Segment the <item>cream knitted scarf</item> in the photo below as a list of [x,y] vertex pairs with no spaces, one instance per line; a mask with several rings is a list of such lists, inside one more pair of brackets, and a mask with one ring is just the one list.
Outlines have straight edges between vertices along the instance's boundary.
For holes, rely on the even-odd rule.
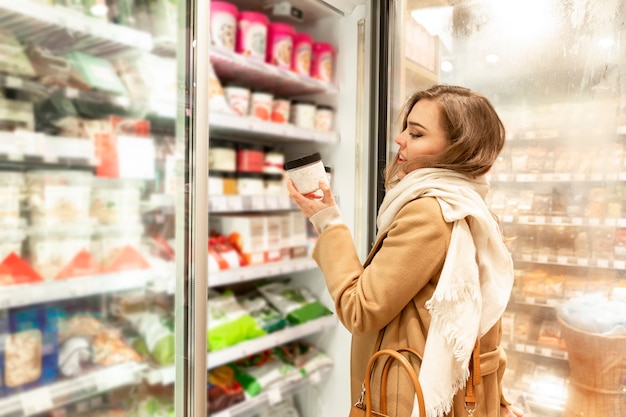
[[[438,284],[431,299],[425,304],[432,317],[427,339],[419,378],[423,390],[427,417],[441,417],[450,411],[454,394],[460,389],[464,388],[469,374],[468,365],[477,338],[482,337],[497,321],[505,310],[513,284],[513,263],[509,252],[503,242],[499,226],[489,211],[484,200],[489,187],[485,177],[474,179],[450,170],[429,168],[415,170],[409,173],[387,193],[380,207],[377,223],[379,234],[389,226],[400,209],[409,201],[422,197],[435,197],[439,203],[445,220],[454,223],[449,248]],[[418,407],[414,406],[412,417],[418,416]]]

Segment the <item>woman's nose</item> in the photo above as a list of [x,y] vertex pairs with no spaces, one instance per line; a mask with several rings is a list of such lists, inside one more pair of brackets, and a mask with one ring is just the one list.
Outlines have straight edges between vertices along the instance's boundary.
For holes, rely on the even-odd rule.
[[397,135],[394,140],[395,143],[401,147],[403,147],[404,143],[404,140],[402,139],[402,135]]

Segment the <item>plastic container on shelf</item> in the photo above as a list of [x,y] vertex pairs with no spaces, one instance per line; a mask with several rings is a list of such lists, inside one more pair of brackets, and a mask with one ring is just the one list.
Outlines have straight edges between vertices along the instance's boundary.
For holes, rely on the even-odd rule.
[[254,91],[251,96],[250,115],[255,118],[261,120],[265,121],[269,121],[271,117],[273,101],[273,96],[271,93],[264,91]]
[[237,176],[237,180],[238,194],[241,195],[256,196],[264,194],[264,188],[263,175],[262,173],[244,172],[240,172]]
[[332,82],[333,79],[335,51],[331,44],[322,42],[315,42],[312,46],[311,76],[316,79],[327,82]]
[[310,155],[294,160],[285,163],[284,167],[287,174],[294,184],[297,190],[302,194],[308,194],[318,190],[320,180],[328,183],[328,179],[323,162],[319,153],[315,153]]
[[293,45],[293,38],[296,32],[293,26],[285,23],[275,22],[269,23],[268,32],[268,38],[266,56],[266,61],[281,68],[290,69],[292,65]]
[[251,92],[249,88],[245,86],[237,84],[228,84],[223,88],[224,92],[227,102],[232,110],[237,114],[241,116],[245,116],[249,114],[250,104]]
[[264,190],[265,195],[287,195],[288,193],[284,180],[283,175],[275,173],[271,173],[267,174],[263,174]]
[[91,247],[91,237],[93,230],[92,224],[87,223],[83,224],[79,223],[61,224],[41,226],[34,226],[28,229],[28,238],[29,258],[31,266],[44,280],[54,280],[64,268],[68,266],[75,257],[83,250],[90,251]]
[[302,128],[313,129],[315,126],[315,121],[316,107],[315,103],[308,101],[294,101],[291,106],[290,117],[290,122],[295,125]]
[[130,247],[140,253],[141,251],[141,242],[144,229],[143,225],[139,223],[128,223],[124,224],[106,225],[95,227],[91,245],[91,251],[94,258],[104,269],[109,269],[112,265],[119,257],[122,252],[126,247]]
[[269,18],[262,13],[250,11],[240,11],[238,17],[237,31],[236,52],[254,59],[265,61],[266,55]]
[[314,125],[315,129],[323,131],[329,132],[333,130],[334,118],[334,109],[330,106],[322,105],[318,105],[316,108]]
[[274,98],[272,104],[271,117],[271,121],[275,123],[288,123],[290,115],[290,111],[291,103],[289,99],[281,98]]
[[264,146],[257,144],[249,144],[243,143],[238,145],[237,152],[237,172],[251,172],[262,173],[264,164]]
[[5,171],[0,171],[0,200],[0,225],[18,225],[20,221],[20,195],[25,183],[23,173],[19,172]]
[[312,53],[313,38],[309,35],[305,33],[296,33],[293,37],[293,50],[291,68],[295,73],[302,75],[310,76]]
[[223,195],[237,195],[238,191],[237,178],[237,174],[234,172],[224,172],[222,181],[223,187]]
[[234,143],[229,141],[211,140],[209,147],[209,153],[208,166],[209,170],[229,172],[235,172],[237,164],[236,147]]
[[233,51],[235,50],[235,46],[237,30],[237,18],[239,11],[236,5],[229,2],[213,0],[209,2],[210,6],[210,20],[211,42],[213,45]]
[[28,172],[25,177],[28,206],[30,211],[31,223],[35,225],[66,223],[89,222],[91,201],[91,191],[94,178],[92,172],[72,170],[37,170]]
[[0,228],[0,263],[3,262],[6,257],[12,253],[22,257],[23,251],[22,252],[23,243],[26,238],[26,234],[23,228],[20,227],[12,228]]
[[91,217],[95,219],[100,223],[104,224],[124,222],[140,222],[140,203],[142,182],[137,180],[105,178],[95,178],[93,184],[91,195],[91,204],[90,211]]
[[282,175],[284,171],[283,167],[284,165],[284,153],[276,149],[267,149],[264,156],[263,173],[268,174],[277,174]]
[[208,196],[219,196],[224,195],[224,171],[209,171],[208,182]]

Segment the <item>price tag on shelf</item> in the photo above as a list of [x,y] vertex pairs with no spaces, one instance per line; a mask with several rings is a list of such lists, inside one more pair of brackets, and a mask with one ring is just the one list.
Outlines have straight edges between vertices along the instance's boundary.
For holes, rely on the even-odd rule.
[[591,225],[595,226],[599,225],[601,221],[600,220],[599,218],[589,218],[589,225]]
[[227,199],[221,196],[212,196],[214,197],[209,197],[209,202],[210,210],[216,212],[222,212],[227,211]]
[[573,219],[572,217],[572,224],[577,225],[582,225],[583,223],[583,218],[578,217],[574,217]]
[[264,210],[265,208],[265,200],[264,196],[253,196],[251,200],[251,206],[252,210]]
[[282,400],[282,394],[279,388],[274,388],[269,390],[268,390],[267,394],[269,405],[274,405],[281,402]]
[[568,263],[568,257],[566,256],[557,256],[557,263],[560,264],[564,265]]
[[624,261],[614,261],[613,263],[613,267],[616,269],[622,270],[626,269],[626,262]]
[[542,263],[547,263],[548,261],[548,256],[546,255],[538,255],[537,258],[537,262]]
[[235,212],[239,212],[243,210],[243,199],[239,196],[232,196],[227,199],[227,210]]
[[598,259],[597,261],[597,265],[598,267],[607,268],[609,267],[609,261],[606,259]]
[[278,197],[276,196],[266,196],[265,199],[265,203],[267,210],[277,210],[279,207]]
[[588,266],[589,264],[589,260],[585,258],[579,258],[576,260],[576,264],[580,266]]
[[54,406],[51,394],[47,387],[40,388],[34,389],[20,395],[20,399],[22,404],[22,408],[25,415],[34,415],[52,409]]
[[542,356],[546,356],[548,357],[552,356],[552,349],[546,348],[544,347],[543,349],[542,347],[540,351]]

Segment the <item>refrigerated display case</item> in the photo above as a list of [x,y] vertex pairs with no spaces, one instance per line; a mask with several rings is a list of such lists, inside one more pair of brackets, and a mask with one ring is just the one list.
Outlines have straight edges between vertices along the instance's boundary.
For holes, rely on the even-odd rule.
[[[398,106],[412,91],[437,83],[465,85],[488,96],[506,125],[507,137],[505,148],[489,175],[491,184],[488,202],[498,216],[514,260],[516,275],[514,288],[503,322],[502,342],[509,358],[504,383],[506,397],[534,416],[622,415],[626,401],[623,390],[626,375],[623,325],[625,260],[623,252],[624,214],[624,79],[624,2],[564,1],[414,1],[391,2],[393,35],[390,72],[400,81],[393,85],[388,107],[397,119]],[[388,153],[393,154],[395,145],[390,141],[397,132],[390,126]]]

